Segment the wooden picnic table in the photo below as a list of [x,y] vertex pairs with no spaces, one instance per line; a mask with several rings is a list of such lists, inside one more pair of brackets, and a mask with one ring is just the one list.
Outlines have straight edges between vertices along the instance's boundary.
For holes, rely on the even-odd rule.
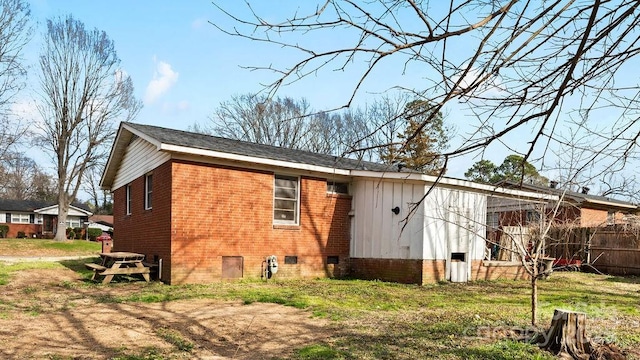
[[95,280],[97,276],[104,276],[102,283],[105,284],[111,282],[115,275],[124,275],[141,274],[146,282],[150,282],[150,268],[146,266],[143,262],[145,256],[143,254],[128,252],[112,252],[110,253],[100,253],[101,260],[101,264],[90,263],[84,264],[87,268],[94,271],[92,278],[92,280]]

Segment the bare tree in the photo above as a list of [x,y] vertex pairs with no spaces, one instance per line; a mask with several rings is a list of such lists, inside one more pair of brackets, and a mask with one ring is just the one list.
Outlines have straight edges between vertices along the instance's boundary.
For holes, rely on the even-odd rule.
[[[397,85],[435,106],[422,122],[424,126],[450,103],[461,103],[475,119],[470,125],[471,129],[459,146],[447,150],[443,155],[447,158],[484,150],[493,143],[508,142],[509,135],[516,137],[511,149],[530,161],[544,157],[548,148],[563,144],[562,132],[572,131],[584,140],[584,161],[573,166],[579,170],[604,159],[603,171],[627,164],[638,152],[640,93],[635,77],[623,75],[638,67],[640,48],[640,2],[628,0],[581,2],[566,0],[539,2],[469,0],[456,2],[378,0],[363,2],[348,0],[324,0],[314,3],[296,4],[296,8],[279,20],[256,13],[249,1],[245,12],[233,13],[214,3],[222,16],[232,20],[234,26],[225,28],[212,21],[213,25],[229,35],[273,45],[300,56],[284,64],[247,66],[251,69],[273,71],[277,79],[267,87],[273,93],[283,86],[335,70],[356,73],[356,79],[344,104],[350,106],[356,95],[364,91],[365,81],[374,79],[383,65],[396,64],[406,74],[419,67],[423,82],[418,89]],[[334,47],[314,39],[339,36]],[[418,127],[413,136],[406,137],[405,143],[411,143],[422,128]]]
[[32,35],[32,26],[30,20],[31,13],[28,3],[23,0],[0,0],[0,160],[4,160],[11,150],[23,137],[27,132],[27,123],[18,121],[11,116],[9,108],[15,96],[24,86],[25,69],[22,63],[22,51]]
[[34,160],[18,152],[9,152],[0,163],[0,197],[18,200],[39,200],[46,201],[53,200],[52,196],[54,185],[51,180],[51,176],[42,170]]
[[84,24],[70,16],[66,17],[47,21],[47,31],[40,59],[40,74],[41,94],[38,108],[43,120],[38,126],[40,132],[37,138],[38,142],[52,157],[57,177],[57,191],[59,211],[56,240],[66,240],[65,224],[70,204],[75,200],[86,170],[107,156],[109,146],[115,135],[118,120],[129,121],[135,117],[142,104],[134,97],[132,81],[126,73],[119,68],[120,62],[112,42],[104,31],[85,29]]
[[202,127],[194,125],[192,129],[196,131],[209,133],[229,138],[276,146],[310,151],[318,153],[340,155],[347,153],[353,155],[353,145],[359,143],[358,139],[362,138],[366,139],[369,131],[367,122],[362,111],[358,110],[341,113],[332,113],[314,110],[305,99],[281,98],[270,99],[263,95],[244,94],[232,96],[231,100],[222,102],[211,118],[211,125]]
[[101,189],[99,184],[105,164],[101,162],[93,165],[87,168],[84,174],[83,189],[90,197],[89,201],[91,210],[95,214],[112,214],[112,204],[110,191]]

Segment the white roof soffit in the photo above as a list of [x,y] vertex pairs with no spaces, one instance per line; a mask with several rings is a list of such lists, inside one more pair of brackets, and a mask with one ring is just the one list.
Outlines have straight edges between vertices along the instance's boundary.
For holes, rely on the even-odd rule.
[[402,180],[410,180],[419,181],[432,184],[437,183],[442,186],[456,188],[466,189],[498,197],[516,198],[523,199],[550,200],[560,200],[557,195],[504,188],[491,185],[482,184],[464,180],[443,177],[438,180],[438,177],[434,176],[415,173],[389,172],[384,173],[379,172],[352,170],[350,175],[357,177]]
[[251,163],[303,170],[330,174],[345,175],[347,176],[351,174],[350,170],[339,169],[302,163],[297,163],[285,161],[241,155],[223,152],[167,144],[160,144],[159,149],[164,151],[187,154],[209,157],[234,161]]

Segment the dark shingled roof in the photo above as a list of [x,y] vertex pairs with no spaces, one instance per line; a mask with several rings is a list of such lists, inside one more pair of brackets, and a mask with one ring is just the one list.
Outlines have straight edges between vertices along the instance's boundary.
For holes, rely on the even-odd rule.
[[398,171],[396,166],[363,161],[330,155],[321,154],[300,150],[291,149],[224,138],[203,134],[127,122],[126,125],[147,135],[165,144],[188,147],[193,148],[275,160],[333,168],[347,170],[364,170],[385,172]]
[[[24,212],[33,212],[34,210],[56,205],[57,205],[57,202],[38,201],[32,200],[20,200],[4,199],[0,199],[0,211],[11,212],[9,211]],[[73,203],[73,206],[87,211],[91,211],[86,204]]]
[[9,211],[28,212],[32,212],[37,209],[39,209],[53,205],[55,205],[54,203],[41,201],[19,200],[4,199],[0,199],[0,211]]

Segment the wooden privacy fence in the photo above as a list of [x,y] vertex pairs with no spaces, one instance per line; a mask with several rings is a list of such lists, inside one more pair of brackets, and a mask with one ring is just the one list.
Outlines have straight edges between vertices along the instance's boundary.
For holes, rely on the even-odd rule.
[[579,260],[585,263],[589,263],[601,272],[616,275],[640,275],[640,232],[629,228],[621,228],[608,227],[606,228],[561,228],[552,230],[549,234],[549,239],[547,245],[547,255],[558,259]]

